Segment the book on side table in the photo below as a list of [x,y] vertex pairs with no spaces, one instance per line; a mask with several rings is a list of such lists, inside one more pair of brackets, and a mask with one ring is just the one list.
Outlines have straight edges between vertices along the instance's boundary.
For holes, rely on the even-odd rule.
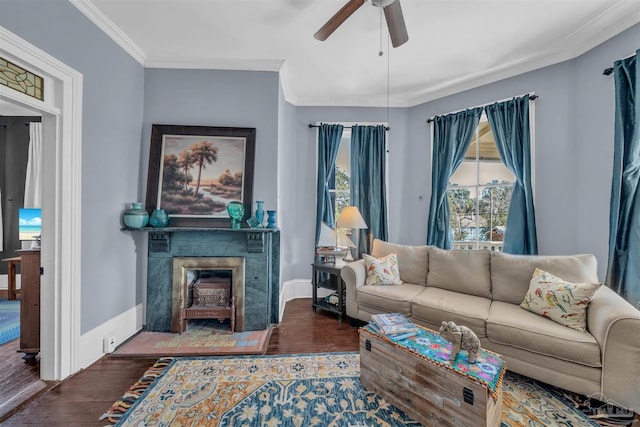
[[381,314],[373,314],[371,317],[370,327],[377,332],[386,336],[393,341],[397,341],[417,335],[416,334],[418,329],[416,325],[402,313],[383,313]]

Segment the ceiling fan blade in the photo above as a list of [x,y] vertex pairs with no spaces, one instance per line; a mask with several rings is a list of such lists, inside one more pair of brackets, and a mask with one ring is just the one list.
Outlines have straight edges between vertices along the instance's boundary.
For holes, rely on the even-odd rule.
[[346,4],[334,15],[314,34],[314,38],[324,41],[347,19],[360,7],[364,4],[365,0],[351,0]]
[[400,46],[408,41],[409,38],[403,15],[400,3],[400,0],[396,0],[384,8],[384,12],[392,44],[394,48]]

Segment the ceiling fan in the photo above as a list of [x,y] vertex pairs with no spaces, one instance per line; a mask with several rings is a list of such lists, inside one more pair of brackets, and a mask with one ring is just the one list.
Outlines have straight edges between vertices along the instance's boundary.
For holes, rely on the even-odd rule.
[[[408,41],[408,35],[400,3],[400,0],[370,0],[374,6],[383,8],[392,44],[394,48],[400,46]],[[347,19],[358,9],[364,4],[366,0],[350,0],[314,34],[315,38],[321,41],[325,40]]]

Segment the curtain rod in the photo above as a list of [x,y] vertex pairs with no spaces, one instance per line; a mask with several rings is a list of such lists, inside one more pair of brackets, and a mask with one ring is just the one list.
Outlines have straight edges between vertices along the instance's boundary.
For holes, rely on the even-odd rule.
[[[607,76],[612,74],[614,70],[613,66],[608,68],[604,69],[603,74]],[[619,60],[624,60],[634,56],[637,54],[635,53],[633,53],[629,55]]]
[[[527,95],[525,94],[520,96],[511,98],[507,98],[503,100],[499,101],[495,101],[479,105],[473,107],[469,107],[465,109],[460,110],[449,113],[441,114],[442,115],[446,115],[455,113],[469,109],[481,107],[485,107],[489,105],[491,105],[495,103],[502,102],[523,96]],[[533,94],[528,94],[530,95],[529,100],[532,101],[538,98],[540,96]],[[434,116],[426,120],[427,123],[432,123],[437,115],[434,115]]]
[[[612,74],[613,72],[613,67],[608,67],[610,68],[605,68],[603,72],[602,73],[603,75],[608,76]],[[621,59],[618,59],[618,61],[623,61],[632,57],[633,56],[637,55],[640,50],[639,48],[638,52],[628,55]]]
[[[308,124],[308,127],[311,128],[319,128],[320,126],[321,125]],[[352,126],[343,126],[344,128],[351,129],[354,127]],[[390,130],[390,127],[386,126],[385,125],[385,130]]]

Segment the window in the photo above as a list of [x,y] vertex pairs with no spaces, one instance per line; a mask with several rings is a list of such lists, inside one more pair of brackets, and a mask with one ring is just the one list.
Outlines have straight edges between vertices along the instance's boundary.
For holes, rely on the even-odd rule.
[[342,209],[347,206],[351,205],[350,200],[350,149],[351,129],[344,128],[334,170],[329,182],[329,188],[335,219],[337,220]]
[[480,249],[501,250],[512,189],[515,178],[513,174],[501,160],[489,123],[484,113],[462,163],[450,179],[447,191],[450,213],[450,230],[454,249]]

